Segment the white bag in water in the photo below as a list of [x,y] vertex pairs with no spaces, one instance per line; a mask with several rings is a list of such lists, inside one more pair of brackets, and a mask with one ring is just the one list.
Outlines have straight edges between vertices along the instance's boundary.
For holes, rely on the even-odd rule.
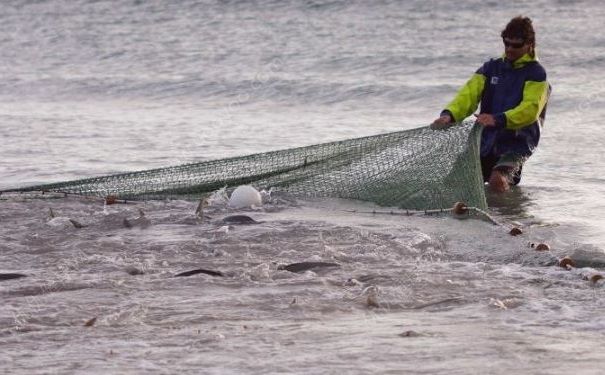
[[229,206],[236,208],[241,208],[255,206],[262,206],[262,200],[261,195],[254,187],[247,185],[243,185],[238,187],[233,191],[229,200]]

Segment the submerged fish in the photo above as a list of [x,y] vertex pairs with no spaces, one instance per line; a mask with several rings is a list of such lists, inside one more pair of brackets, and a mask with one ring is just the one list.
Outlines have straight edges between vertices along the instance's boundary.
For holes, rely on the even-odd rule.
[[141,209],[139,209],[139,216],[138,218],[129,220],[126,218],[123,219],[123,223],[124,227],[128,228],[139,227],[143,229],[147,228],[151,223],[151,222],[145,215],[144,211]]
[[257,221],[246,215],[232,215],[226,217],[222,219],[222,222],[226,224],[238,224],[242,225],[257,224],[262,223]]
[[194,275],[202,273],[202,274],[206,274],[212,276],[220,277],[224,276],[222,272],[204,269],[196,269],[194,270],[188,271],[180,273],[174,276],[175,277],[185,277]]
[[10,280],[15,279],[26,277],[26,275],[17,273],[0,273],[0,281]]
[[78,229],[85,228],[86,226],[75,220],[71,219],[69,219],[69,220],[74,227]]
[[296,273],[302,272],[313,269],[322,268],[331,268],[340,267],[340,265],[336,263],[326,262],[302,262],[298,263],[294,263],[286,265],[282,265],[278,266],[278,270],[284,270]]
[[49,219],[47,222],[48,225],[55,227],[63,227],[65,228],[70,226],[70,223],[74,227],[78,229],[84,228],[86,226],[75,220],[70,218],[58,216],[55,213],[52,208],[49,208]]

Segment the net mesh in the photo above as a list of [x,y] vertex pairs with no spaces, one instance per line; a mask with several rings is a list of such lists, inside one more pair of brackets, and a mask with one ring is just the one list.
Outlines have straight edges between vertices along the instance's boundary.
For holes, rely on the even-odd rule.
[[229,189],[246,184],[262,189],[287,192],[296,196],[348,198],[374,202],[380,205],[419,210],[449,208],[457,201],[462,201],[471,206],[487,208],[479,159],[480,128],[466,121],[443,130],[435,130],[425,127],[366,137],[289,149],[162,168],[14,189],[9,191],[45,191],[106,197],[111,195],[121,199],[136,200],[177,198],[182,199],[199,198],[205,194],[225,187]]

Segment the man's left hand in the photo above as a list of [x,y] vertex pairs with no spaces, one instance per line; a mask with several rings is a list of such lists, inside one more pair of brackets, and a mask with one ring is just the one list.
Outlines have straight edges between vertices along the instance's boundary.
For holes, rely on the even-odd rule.
[[484,114],[478,114],[476,122],[485,127],[492,127],[496,126],[496,124],[494,116],[490,114]]

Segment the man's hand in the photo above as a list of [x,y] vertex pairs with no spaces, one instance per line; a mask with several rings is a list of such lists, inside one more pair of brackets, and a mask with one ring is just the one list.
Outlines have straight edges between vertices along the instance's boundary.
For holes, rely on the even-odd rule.
[[433,122],[431,125],[431,129],[442,129],[446,127],[453,122],[453,120],[451,116],[446,114],[441,116],[435,120]]
[[485,127],[495,127],[496,125],[495,119],[493,115],[483,113],[485,114],[478,114],[476,122]]

